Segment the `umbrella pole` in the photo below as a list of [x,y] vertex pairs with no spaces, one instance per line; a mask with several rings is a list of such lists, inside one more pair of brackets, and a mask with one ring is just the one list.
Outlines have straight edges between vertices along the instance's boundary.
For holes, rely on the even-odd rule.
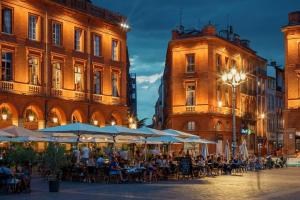
[[113,139],[113,150],[112,148],[113,152],[113,155],[115,153],[115,149],[116,143],[115,145],[116,141],[116,136],[114,134]]
[[145,138],[145,154],[144,158],[145,156],[145,161],[147,161],[147,140],[146,142],[147,138],[146,136]]

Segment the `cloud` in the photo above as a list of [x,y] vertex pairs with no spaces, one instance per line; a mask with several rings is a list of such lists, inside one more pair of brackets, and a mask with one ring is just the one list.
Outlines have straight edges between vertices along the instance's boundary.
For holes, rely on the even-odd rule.
[[158,74],[154,74],[149,76],[137,76],[137,80],[136,80],[138,84],[147,83],[153,84],[154,83],[162,77],[163,73],[156,73]]

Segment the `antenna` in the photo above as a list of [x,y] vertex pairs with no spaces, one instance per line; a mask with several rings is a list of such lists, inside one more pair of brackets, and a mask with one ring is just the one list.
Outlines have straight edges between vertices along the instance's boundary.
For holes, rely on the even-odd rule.
[[179,25],[181,28],[182,24],[182,14],[183,16],[182,12],[182,8],[181,6],[179,13]]
[[182,24],[183,13],[182,15],[183,11],[182,13],[182,6],[179,11],[180,11],[179,14],[179,27],[178,28],[180,32],[183,32],[184,30],[184,26]]

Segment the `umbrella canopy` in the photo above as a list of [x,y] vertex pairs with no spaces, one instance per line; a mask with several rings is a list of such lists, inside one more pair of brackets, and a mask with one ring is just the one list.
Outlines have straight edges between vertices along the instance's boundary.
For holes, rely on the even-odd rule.
[[14,137],[14,135],[10,133],[0,130],[0,137]]
[[137,130],[143,133],[147,134],[147,137],[154,137],[169,136],[173,136],[173,134],[166,133],[166,132],[155,129],[150,128],[146,127],[144,127],[137,129]]
[[122,135],[127,136],[134,136],[149,137],[153,136],[153,133],[145,132],[147,131],[142,131],[138,129],[131,129],[124,127],[116,125],[112,126],[107,126],[100,128],[99,129],[97,133],[100,133],[105,135],[116,136]]
[[13,138],[9,137],[6,137],[0,136],[0,142],[11,142]]
[[199,138],[201,137],[191,134],[176,130],[170,129],[165,129],[167,130],[163,130],[163,132],[167,133],[180,138]]
[[20,137],[11,138],[10,142],[22,142],[20,143],[25,142],[52,142],[55,141],[51,138],[43,137],[36,137],[30,136],[28,137],[24,136],[20,136]]
[[231,154],[230,152],[230,148],[228,140],[227,141],[225,145],[225,157],[227,161],[227,163],[229,163]]
[[81,123],[72,123],[74,124],[69,124],[60,126],[52,127],[39,130],[43,132],[56,133],[73,133],[78,135],[85,134],[94,134],[99,133],[99,129],[101,128],[92,125]]
[[163,137],[158,137],[150,138],[146,139],[147,144],[148,142],[151,143],[158,142],[158,144],[161,143],[167,144],[174,143],[183,143],[184,141],[183,139],[175,137],[176,136],[161,136]]
[[191,143],[206,144],[216,144],[216,142],[210,141],[205,139],[199,138],[187,138],[183,140],[185,141],[183,142],[187,143]]
[[205,143],[203,144],[202,145],[201,153],[205,160],[206,160],[208,155],[209,155],[208,148],[207,144]]
[[47,135],[39,132],[29,130],[22,127],[12,126],[8,127],[3,129],[2,130],[11,134],[15,136],[16,137],[43,137],[41,138],[45,137],[49,137]]

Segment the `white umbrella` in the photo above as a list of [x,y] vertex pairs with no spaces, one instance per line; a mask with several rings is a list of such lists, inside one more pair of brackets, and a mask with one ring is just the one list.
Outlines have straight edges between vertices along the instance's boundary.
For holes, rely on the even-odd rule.
[[240,153],[244,160],[246,160],[248,158],[248,154],[247,145],[245,140],[244,139],[240,147]]
[[8,127],[3,129],[2,130],[11,134],[15,136],[16,137],[37,137],[42,138],[49,137],[45,134],[40,132],[34,131],[29,130],[22,127],[12,126]]
[[2,130],[0,130],[0,137],[14,137],[14,135],[10,133],[6,132]]
[[205,143],[203,144],[202,145],[201,153],[205,160],[206,160],[208,155],[209,155],[208,148],[207,144]]
[[[139,128],[138,131],[140,131],[144,133],[146,133],[148,134],[144,136],[145,138],[145,150],[144,148],[145,152],[145,159],[146,161],[147,153],[147,144],[148,142],[147,138],[152,137],[167,137],[173,135],[173,134],[166,133],[166,132],[155,129],[150,128],[146,127],[141,127],[143,128]],[[159,140],[149,141],[150,142],[163,142],[160,140],[168,139],[168,138],[162,138]],[[169,140],[170,139],[172,138],[169,138]]]
[[227,161],[228,164],[230,160],[230,155],[231,157],[230,152],[230,148],[228,140],[227,139],[225,146],[225,157]]
[[196,135],[191,134],[176,130],[172,129],[165,129],[167,130],[163,130],[163,132],[174,135],[175,136],[181,138],[197,138],[199,139],[200,137]]

